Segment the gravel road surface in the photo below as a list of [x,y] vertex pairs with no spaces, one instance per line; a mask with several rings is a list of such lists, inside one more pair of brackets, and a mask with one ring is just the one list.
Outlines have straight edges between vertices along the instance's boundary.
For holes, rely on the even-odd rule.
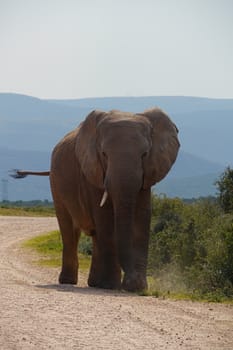
[[71,349],[90,350],[106,349],[119,350],[134,349],[155,350],[166,349],[172,350],[179,349],[200,350],[204,349],[233,350],[233,306],[220,304],[165,300],[149,297],[142,297],[128,293],[87,288],[85,275],[80,277],[79,286],[61,286],[57,285],[58,269],[40,267],[33,263],[33,254],[22,248],[21,243],[26,239],[57,228],[56,218],[4,217],[0,217],[0,350],[55,349]]

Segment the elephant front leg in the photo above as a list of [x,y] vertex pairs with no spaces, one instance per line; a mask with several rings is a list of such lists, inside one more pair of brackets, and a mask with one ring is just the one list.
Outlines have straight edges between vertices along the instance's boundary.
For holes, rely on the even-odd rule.
[[78,280],[78,262],[77,249],[78,241],[76,238],[72,237],[72,244],[68,244],[63,242],[62,263],[62,268],[61,272],[59,276],[59,283],[62,284],[77,284]]
[[58,215],[58,220],[60,228],[62,239],[63,244],[62,259],[62,268],[61,272],[59,276],[59,284],[77,284],[78,278],[78,263],[77,248],[80,235],[80,230],[73,227],[72,219],[68,214],[64,216],[64,212],[63,215]]
[[89,277],[88,280],[88,285],[91,287],[103,288],[108,289],[120,289],[121,285],[121,270],[116,255],[116,249],[112,249],[109,245],[109,242],[104,242],[104,240],[98,240],[97,237],[93,237],[93,246],[92,259]]

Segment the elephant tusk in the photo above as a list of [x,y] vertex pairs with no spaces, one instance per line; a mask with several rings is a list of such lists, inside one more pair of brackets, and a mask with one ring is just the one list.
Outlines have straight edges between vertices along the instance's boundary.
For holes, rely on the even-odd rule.
[[104,207],[103,206],[105,203],[107,199],[108,195],[107,191],[105,189],[105,191],[102,198],[100,203],[100,207]]

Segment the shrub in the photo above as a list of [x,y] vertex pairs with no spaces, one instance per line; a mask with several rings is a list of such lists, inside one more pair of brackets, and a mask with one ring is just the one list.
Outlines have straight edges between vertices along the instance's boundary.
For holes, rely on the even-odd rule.
[[223,214],[219,206],[213,201],[203,199],[190,204],[185,204],[181,199],[172,199],[154,196],[152,199],[152,225],[149,250],[148,269],[148,274],[154,276],[160,289],[169,288],[170,291],[182,291],[197,292],[200,294],[219,293],[226,296],[233,296],[233,215],[227,214]]
[[229,168],[228,166],[220,177],[218,181],[216,181],[216,185],[218,190],[218,198],[220,205],[226,214],[227,213],[232,213],[233,211],[233,169]]

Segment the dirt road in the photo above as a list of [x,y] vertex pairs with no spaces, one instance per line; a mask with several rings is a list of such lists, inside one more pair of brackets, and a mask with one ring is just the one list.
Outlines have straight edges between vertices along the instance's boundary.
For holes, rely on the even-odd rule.
[[151,297],[141,297],[128,293],[99,290],[88,288],[82,276],[79,287],[67,286],[58,286],[57,281],[58,273],[57,269],[41,268],[30,263],[32,257],[26,256],[26,252],[20,246],[22,241],[30,237],[57,228],[55,218],[40,218],[0,217],[0,350],[23,349],[69,349],[111,349],[115,350],[136,349],[143,349],[147,350],[156,349],[212,349],[233,349],[233,307],[228,305],[198,303],[179,301],[162,300]]

